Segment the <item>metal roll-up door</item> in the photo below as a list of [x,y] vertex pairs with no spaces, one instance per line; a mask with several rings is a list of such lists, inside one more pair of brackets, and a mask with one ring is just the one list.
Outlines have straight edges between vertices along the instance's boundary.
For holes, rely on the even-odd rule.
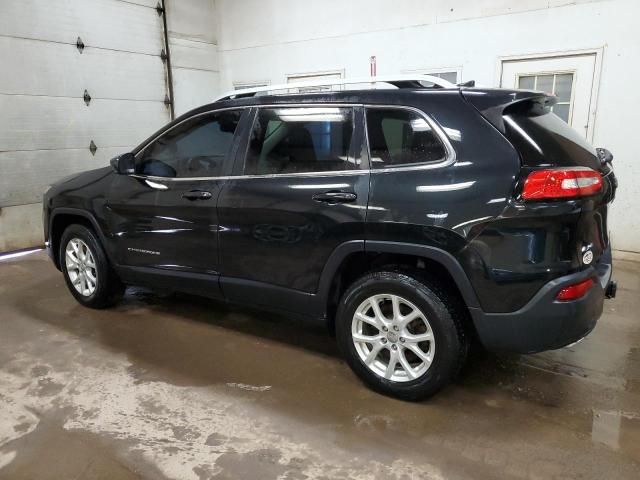
[[170,119],[162,10],[156,0],[1,0],[0,5],[0,116],[0,252],[35,245],[42,242],[41,205],[42,193],[51,182],[73,173],[107,165],[110,158],[130,149]]

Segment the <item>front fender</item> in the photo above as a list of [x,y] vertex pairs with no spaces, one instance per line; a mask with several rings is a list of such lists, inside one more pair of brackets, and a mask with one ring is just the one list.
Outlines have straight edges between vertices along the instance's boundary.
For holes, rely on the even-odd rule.
[[97,234],[111,264],[115,266],[113,253],[110,247],[111,243],[105,235],[103,230],[92,213],[78,208],[66,207],[57,207],[52,210],[49,216],[48,233],[48,244],[49,254],[53,261],[56,268],[60,269],[58,254],[59,246],[55,243],[56,241],[52,234],[56,219],[62,215],[66,215],[74,217],[80,217],[88,221],[91,225],[95,233]]

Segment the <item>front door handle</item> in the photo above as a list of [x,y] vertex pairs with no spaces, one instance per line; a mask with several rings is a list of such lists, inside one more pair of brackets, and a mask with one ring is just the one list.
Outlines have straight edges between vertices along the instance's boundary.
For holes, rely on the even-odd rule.
[[207,191],[196,190],[192,190],[192,191],[185,192],[182,196],[184,198],[190,200],[206,200],[211,198],[212,196],[211,192]]
[[357,195],[352,192],[338,191],[329,191],[327,192],[319,193],[312,196],[312,200],[319,202],[331,204],[343,203],[347,203],[355,201],[357,199]]

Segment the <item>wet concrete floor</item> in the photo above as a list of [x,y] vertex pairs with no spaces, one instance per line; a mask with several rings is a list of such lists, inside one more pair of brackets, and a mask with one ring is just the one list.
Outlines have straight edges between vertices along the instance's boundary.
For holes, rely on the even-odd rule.
[[427,402],[411,404],[384,397],[365,389],[339,357],[333,341],[325,331],[266,314],[228,307],[211,301],[184,296],[165,296],[131,288],[122,304],[110,310],[94,311],[79,306],[67,291],[60,273],[51,265],[43,252],[0,262],[0,479],[125,479],[148,478],[203,479],[493,479],[640,479],[640,264],[618,261],[615,274],[620,286],[617,300],[607,302],[605,314],[594,332],[581,343],[570,348],[529,356],[474,355],[458,381]]

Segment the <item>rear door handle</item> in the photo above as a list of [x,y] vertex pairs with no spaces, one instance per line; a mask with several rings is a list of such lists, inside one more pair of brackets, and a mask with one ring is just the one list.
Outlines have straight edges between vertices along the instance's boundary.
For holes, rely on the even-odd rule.
[[211,198],[212,196],[211,192],[207,191],[196,190],[192,190],[192,191],[185,192],[182,196],[184,198],[190,200],[206,200]]
[[329,191],[327,192],[319,193],[312,196],[312,200],[319,202],[331,204],[342,203],[347,203],[355,201],[357,199],[357,195],[353,192],[335,191]]

